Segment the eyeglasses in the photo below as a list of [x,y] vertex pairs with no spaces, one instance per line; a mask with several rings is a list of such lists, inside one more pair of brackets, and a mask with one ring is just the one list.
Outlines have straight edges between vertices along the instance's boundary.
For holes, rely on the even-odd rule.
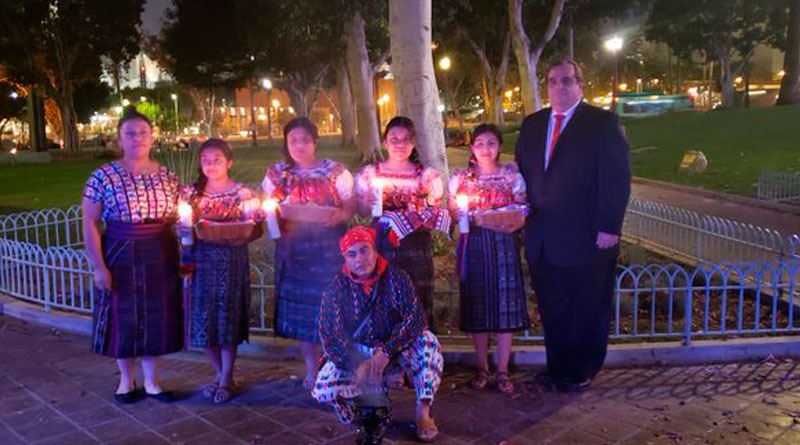
[[559,79],[557,78],[548,78],[547,83],[549,87],[556,87],[560,84],[566,87],[570,87],[575,84],[580,82],[580,79],[574,76],[564,76]]

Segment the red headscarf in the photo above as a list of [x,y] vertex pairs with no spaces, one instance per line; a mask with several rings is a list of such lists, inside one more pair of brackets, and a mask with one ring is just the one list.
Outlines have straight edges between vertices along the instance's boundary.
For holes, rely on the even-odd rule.
[[[339,243],[340,251],[344,255],[346,251],[356,244],[361,243],[368,243],[374,251],[376,242],[375,239],[377,233],[375,229],[359,225],[355,225],[341,238]],[[380,277],[386,270],[389,262],[376,252],[376,272],[370,276],[365,278],[356,278],[350,271],[346,263],[343,266],[342,270],[352,280],[361,285],[365,292],[369,293]]]
[[346,232],[339,242],[340,252],[344,255],[349,248],[358,243],[366,242],[375,250],[375,243],[376,233],[375,229],[360,225],[356,225]]

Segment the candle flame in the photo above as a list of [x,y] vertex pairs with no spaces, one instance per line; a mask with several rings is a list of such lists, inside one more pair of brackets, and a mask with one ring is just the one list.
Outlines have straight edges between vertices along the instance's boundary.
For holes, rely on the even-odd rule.
[[382,178],[375,178],[372,180],[372,184],[374,188],[382,189],[384,185],[384,179]]
[[262,209],[267,212],[275,212],[278,206],[278,202],[274,199],[267,199],[263,201],[262,205]]
[[192,209],[191,205],[185,202],[179,202],[177,211],[178,211],[179,216],[183,218],[190,217],[191,217],[192,213]]
[[457,195],[456,199],[458,207],[461,208],[467,208],[469,204],[469,196],[465,195],[461,194],[463,195]]

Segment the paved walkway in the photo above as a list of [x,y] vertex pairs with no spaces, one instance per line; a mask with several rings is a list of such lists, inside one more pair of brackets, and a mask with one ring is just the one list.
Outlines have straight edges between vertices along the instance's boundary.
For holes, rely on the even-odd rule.
[[[166,406],[149,399],[123,408],[112,402],[116,371],[112,361],[88,353],[88,338],[66,334],[0,315],[0,443],[7,445],[22,443],[80,444],[99,443],[159,444],[164,443],[353,444],[353,429],[339,425],[333,414],[315,404],[299,385],[301,362],[271,362],[253,359],[241,359],[237,372],[246,390],[226,406],[210,406],[196,391],[212,374],[198,353],[180,353],[165,359],[164,376],[165,383],[186,396],[181,402]],[[604,370],[586,393],[568,395],[550,392],[531,383],[535,369],[513,374],[519,391],[510,397],[493,390],[476,391],[466,388],[469,370],[448,368],[435,406],[441,434],[438,444],[706,444],[800,444],[800,369],[795,362],[770,360],[762,363],[707,366]],[[387,444],[413,444],[413,390],[393,393],[395,422]]]
[[704,214],[712,215],[779,231],[784,236],[800,233],[800,206],[770,202],[753,198],[710,191],[687,187],[656,181],[638,179],[633,182],[632,197],[643,200],[658,202]]

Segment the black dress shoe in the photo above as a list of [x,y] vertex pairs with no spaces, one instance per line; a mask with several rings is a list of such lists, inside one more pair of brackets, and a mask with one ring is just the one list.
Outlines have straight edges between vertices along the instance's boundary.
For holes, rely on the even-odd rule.
[[134,386],[132,390],[126,393],[114,394],[114,399],[117,403],[125,405],[134,403],[142,399],[142,393],[139,389]]
[[177,400],[173,393],[170,391],[162,391],[156,394],[146,393],[146,397],[153,398],[162,403],[171,403]]

